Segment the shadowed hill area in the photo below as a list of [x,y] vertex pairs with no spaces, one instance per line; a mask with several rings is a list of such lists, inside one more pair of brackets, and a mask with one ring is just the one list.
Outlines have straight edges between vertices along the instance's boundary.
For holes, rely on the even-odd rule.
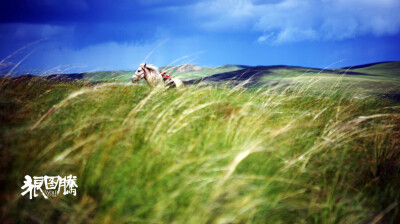
[[369,74],[385,76],[398,77],[400,76],[400,62],[389,62],[385,63],[380,63],[374,64],[370,66],[363,67],[354,69],[352,69],[352,71],[364,73]]
[[[331,90],[334,88],[350,88],[361,97],[365,97],[369,95],[375,95],[397,99],[400,92],[400,62],[389,62],[376,64],[358,69],[327,69],[309,68],[297,66],[287,66],[283,65],[269,66],[242,66],[241,70],[232,71],[218,74],[186,82],[187,84],[200,83],[204,85],[215,84],[224,84],[228,83],[232,85],[244,84],[248,87],[255,86],[282,85],[287,85],[300,84],[314,81],[317,83],[311,87],[317,91],[322,91]],[[332,82],[337,82],[336,86],[332,87]]]
[[393,61],[386,61],[382,62],[378,62],[365,64],[352,66],[343,67],[342,69],[356,69],[370,67],[376,65],[389,63],[393,63]]
[[[201,79],[201,81],[215,82],[236,81],[241,81],[250,80],[250,84],[255,84],[259,82],[261,78],[267,75],[272,75],[278,73],[285,70],[293,70],[293,75],[297,75],[297,73],[310,74],[316,74],[314,73],[323,74],[337,74],[349,76],[357,75],[360,76],[378,76],[378,75],[349,71],[345,71],[330,69],[324,69],[310,68],[295,66],[275,65],[277,66],[256,66],[252,67],[250,66],[242,67],[243,69],[214,75],[205,77]],[[187,83],[193,83],[200,80],[192,80]]]

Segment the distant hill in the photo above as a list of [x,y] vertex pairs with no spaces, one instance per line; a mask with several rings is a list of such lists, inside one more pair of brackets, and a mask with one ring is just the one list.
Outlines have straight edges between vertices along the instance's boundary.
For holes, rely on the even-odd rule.
[[364,68],[380,64],[391,63],[393,63],[393,61],[383,61],[385,62],[381,62],[371,63],[366,64],[351,66],[344,67],[341,69],[357,69]]
[[225,82],[229,81],[234,83],[241,82],[246,80],[250,81],[249,84],[253,84],[260,83],[261,79],[266,76],[274,76],[279,75],[281,78],[291,76],[296,76],[308,74],[324,74],[335,75],[358,76],[378,76],[375,74],[371,74],[353,71],[345,71],[338,69],[325,69],[311,68],[296,66],[276,65],[274,66],[243,66],[242,69],[223,73],[216,74],[211,76],[207,76],[200,79],[194,80],[189,81],[188,83],[195,83],[200,81],[211,82]]
[[358,66],[361,68],[352,69],[352,71],[370,74],[388,76],[399,77],[400,75],[400,61],[396,61],[398,62],[388,62],[374,63],[369,66],[364,66],[366,67]]
[[161,70],[165,70],[171,72],[187,72],[198,71],[202,70],[202,67],[192,64],[182,64],[184,65],[172,66],[165,66],[158,68]]
[[167,72],[170,76],[174,78],[178,78],[184,81],[185,81],[202,78],[213,75],[226,72],[235,71],[243,69],[243,67],[236,65],[224,65],[216,67],[204,67],[198,66],[191,64],[183,64],[185,65],[169,66],[164,66],[159,68],[159,69]]
[[[282,65],[267,66],[223,65],[216,67],[203,67],[191,64],[187,64],[174,66],[166,66],[160,67],[160,70],[166,71],[172,78],[179,78],[187,84],[201,83],[206,85],[209,84],[225,84],[236,85],[246,81],[246,86],[258,86],[260,85],[305,83],[316,78],[318,79],[318,87],[323,88],[331,86],[333,81],[338,77],[342,77],[342,82],[357,88],[362,92],[367,92],[386,93],[391,94],[400,92],[400,62],[381,62],[336,69],[324,69]],[[129,82],[135,71],[129,71],[122,70],[118,71],[108,71],[68,74],[55,74],[42,77],[49,80],[64,80],[66,81],[79,80],[92,83],[105,82]],[[30,79],[38,76],[27,75],[18,77],[22,79]]]
[[[40,75],[34,75],[30,74],[18,75],[12,75],[6,76],[12,78],[21,79],[42,78],[48,80],[56,80],[69,81],[80,80],[94,83],[97,82],[128,82],[134,73],[134,71],[126,71],[120,70],[122,71],[103,71],[99,72],[77,73],[62,74]],[[7,75],[3,75],[3,77],[5,76]]]
[[358,93],[360,97],[364,97],[374,95],[380,96],[386,98],[390,98],[399,101],[400,95],[400,62],[389,62],[387,63],[375,63],[368,66],[356,69],[323,69],[281,65],[271,66],[242,66],[237,70],[217,74],[187,81],[186,84],[217,85],[243,85],[248,87],[255,86],[273,86],[278,85],[282,86],[295,85],[303,85],[307,88],[315,89],[317,93],[325,90],[340,89]]

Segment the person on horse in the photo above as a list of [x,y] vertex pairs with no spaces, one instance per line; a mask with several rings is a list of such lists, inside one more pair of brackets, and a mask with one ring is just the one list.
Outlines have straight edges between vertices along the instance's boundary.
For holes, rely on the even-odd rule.
[[176,87],[175,83],[171,80],[173,79],[168,75],[167,75],[165,71],[160,71],[160,73],[166,86],[171,87]]
[[166,72],[165,71],[161,71],[161,76],[163,77],[163,81],[166,82],[168,82],[172,80],[170,76],[166,74]]

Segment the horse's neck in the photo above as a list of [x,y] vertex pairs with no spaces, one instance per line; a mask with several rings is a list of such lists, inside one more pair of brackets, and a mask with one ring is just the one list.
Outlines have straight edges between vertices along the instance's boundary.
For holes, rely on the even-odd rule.
[[160,82],[161,84],[162,78],[160,74],[157,74],[157,72],[153,70],[147,70],[147,72],[145,72],[145,77],[144,77],[147,82],[151,87],[154,87],[157,86]]

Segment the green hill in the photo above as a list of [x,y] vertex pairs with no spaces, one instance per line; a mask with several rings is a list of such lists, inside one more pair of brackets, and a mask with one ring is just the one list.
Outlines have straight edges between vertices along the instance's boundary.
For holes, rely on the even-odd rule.
[[387,62],[385,63],[381,63],[366,67],[362,68],[354,69],[353,71],[376,75],[385,76],[397,78],[400,76],[400,62]]
[[193,65],[181,65],[179,66],[173,66],[161,67],[160,70],[164,70],[168,72],[171,76],[171,77],[178,78],[184,81],[185,81],[202,78],[213,75],[228,72],[244,69],[239,66],[235,65],[224,65],[216,67],[204,67],[196,66],[196,69],[192,69]]
[[266,86],[277,85],[286,86],[301,85],[309,83],[314,83],[309,87],[316,92],[331,91],[333,90],[350,88],[352,92],[358,95],[358,97],[367,97],[371,95],[398,94],[400,90],[400,62],[393,62],[389,63],[384,63],[357,69],[326,69],[310,68],[294,66],[246,66],[239,70],[216,74],[211,76],[207,76],[200,79],[190,81],[189,83],[197,83],[202,82],[206,85],[214,83],[237,85],[246,82],[248,86]]

